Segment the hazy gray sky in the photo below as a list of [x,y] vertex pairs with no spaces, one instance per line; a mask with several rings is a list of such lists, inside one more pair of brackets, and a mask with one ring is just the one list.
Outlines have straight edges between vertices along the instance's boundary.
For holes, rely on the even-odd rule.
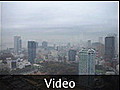
[[12,48],[13,44],[13,36],[18,35],[22,37],[23,43],[27,43],[28,40],[35,40],[39,42],[43,41],[44,40],[51,42],[80,42],[80,40],[86,40],[90,39],[94,41],[96,40],[97,41],[99,36],[105,36],[110,33],[117,33],[118,31],[117,26],[118,28],[118,3],[116,2],[82,2],[78,1],[72,2],[65,1],[67,2],[58,1],[54,2],[52,1],[50,2],[46,1],[44,2],[6,2],[2,3],[2,25],[3,29],[2,30],[3,40],[3,44],[9,44]]

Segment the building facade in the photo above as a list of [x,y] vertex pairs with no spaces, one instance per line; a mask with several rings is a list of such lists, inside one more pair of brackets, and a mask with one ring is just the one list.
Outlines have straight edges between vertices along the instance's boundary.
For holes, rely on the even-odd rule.
[[68,51],[68,60],[71,61],[75,61],[76,59],[76,50],[72,50],[72,49]]
[[14,36],[14,50],[16,54],[19,54],[21,52],[22,46],[22,41],[20,36]]
[[113,36],[108,36],[106,37],[105,38],[105,59],[110,62],[112,61],[112,60],[115,56],[115,37]]
[[88,49],[82,49],[79,53],[78,57],[79,55],[79,75],[94,75],[95,73],[95,61],[96,55],[95,50],[91,49],[86,50]]
[[28,61],[33,64],[36,57],[36,42],[34,41],[28,41]]

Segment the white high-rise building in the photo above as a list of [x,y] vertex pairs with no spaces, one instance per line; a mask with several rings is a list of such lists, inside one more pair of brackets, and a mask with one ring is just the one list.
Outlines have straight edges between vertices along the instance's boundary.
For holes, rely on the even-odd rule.
[[21,37],[19,36],[14,36],[14,49],[16,54],[19,54],[20,50],[21,52],[22,44]]
[[87,64],[88,60],[87,58],[88,56],[87,51],[88,50],[84,49],[80,51],[79,54],[79,75],[86,75],[88,72],[87,68],[88,70],[88,62]]
[[79,54],[79,75],[94,75],[95,73],[95,59],[96,55],[95,50],[91,49],[86,50],[88,49],[84,49],[80,51]]

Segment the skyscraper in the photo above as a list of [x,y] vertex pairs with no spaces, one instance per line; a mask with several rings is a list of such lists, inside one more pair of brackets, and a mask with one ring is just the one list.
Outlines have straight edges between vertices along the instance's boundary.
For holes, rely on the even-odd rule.
[[95,59],[96,55],[95,50],[91,49],[87,50],[88,49],[82,49],[79,53],[79,60],[80,58],[79,63],[79,75],[94,75],[95,73]]
[[88,60],[87,58],[88,58],[87,50],[86,49],[82,49],[79,53],[79,60],[80,58],[79,63],[79,75],[84,75],[88,74],[88,62],[87,64]]
[[36,57],[36,42],[34,41],[28,41],[28,61],[33,64]]
[[45,48],[47,48],[48,44],[46,41],[43,41],[42,43],[42,47]]
[[14,49],[15,53],[19,54],[21,50],[22,46],[22,44],[21,37],[19,36],[14,36]]
[[109,36],[105,37],[105,59],[109,61],[110,63],[112,60],[115,56],[115,37],[113,36]]
[[72,49],[68,51],[68,57],[69,61],[75,61],[76,59],[76,50],[72,50]]
[[95,50],[91,49],[89,49],[88,52],[88,74],[93,75],[95,74],[95,64],[96,54]]

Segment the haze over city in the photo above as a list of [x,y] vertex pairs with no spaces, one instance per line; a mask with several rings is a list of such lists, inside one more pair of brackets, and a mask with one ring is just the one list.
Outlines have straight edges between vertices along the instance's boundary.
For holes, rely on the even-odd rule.
[[37,1],[31,2],[0,2],[0,89],[5,90],[45,90],[59,89],[63,90],[69,88],[67,89],[82,90],[119,90],[119,29],[119,16],[118,18],[119,12],[119,1],[106,2],[108,1],[103,2],[99,1],[93,2],[85,1],[87,2],[73,1],[68,2],[64,1],[45,1],[35,2]]
[[87,41],[89,38],[93,41],[98,41],[98,37],[105,37],[107,34],[112,33],[118,34],[118,3],[116,2],[65,2],[61,2],[56,1],[54,2],[11,2],[13,3],[6,2],[2,2],[1,4],[2,24],[2,41],[3,49],[8,47],[9,48],[13,48],[14,36],[21,36],[23,44],[23,48],[27,46],[27,41],[30,40],[34,40],[38,42],[47,41],[51,44],[57,43],[58,44],[71,42],[72,43],[81,43]]

